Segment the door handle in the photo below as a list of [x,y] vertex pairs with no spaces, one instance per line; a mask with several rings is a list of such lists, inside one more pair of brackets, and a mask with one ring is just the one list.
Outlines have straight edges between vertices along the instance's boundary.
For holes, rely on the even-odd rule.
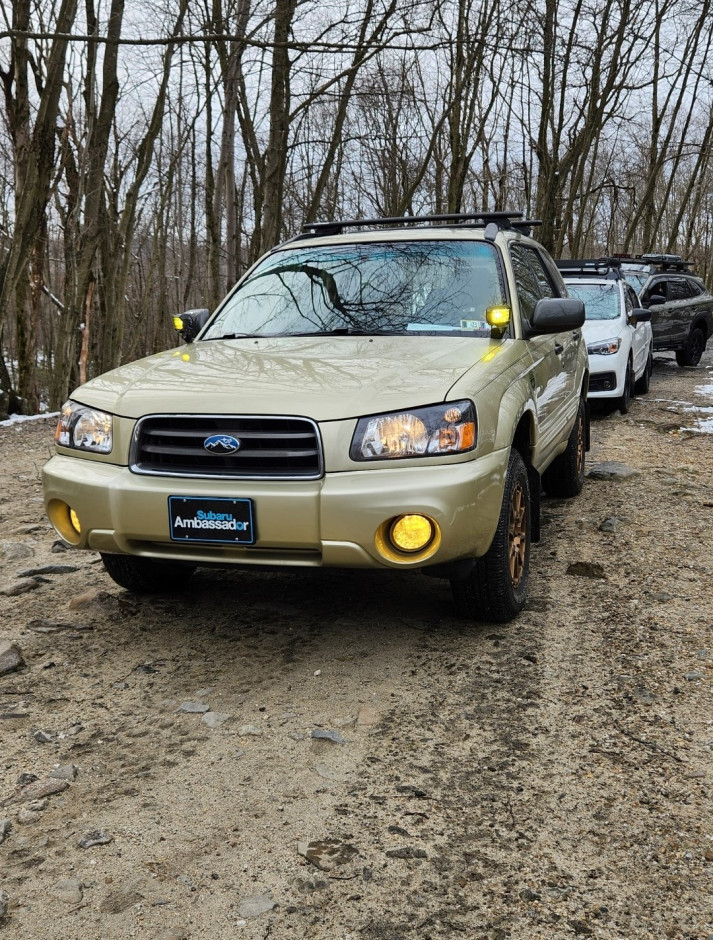
[[576,330],[572,332],[572,338],[576,340],[580,338],[580,330]]
[[559,355],[563,352],[564,348],[564,346],[558,342],[556,342],[554,348],[556,354]]

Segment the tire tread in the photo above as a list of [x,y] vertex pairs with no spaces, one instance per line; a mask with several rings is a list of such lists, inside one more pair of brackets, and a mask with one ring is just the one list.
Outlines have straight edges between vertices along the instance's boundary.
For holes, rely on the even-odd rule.
[[[513,448],[510,454],[502,505],[495,536],[488,552],[479,559],[471,573],[465,578],[451,581],[454,604],[458,615],[469,619],[502,623],[512,620],[524,607],[527,595],[531,538],[531,503],[527,470],[519,452]],[[509,543],[508,538],[511,489],[519,478],[522,484],[526,500],[527,552],[523,577],[517,588],[512,585],[509,574]]]

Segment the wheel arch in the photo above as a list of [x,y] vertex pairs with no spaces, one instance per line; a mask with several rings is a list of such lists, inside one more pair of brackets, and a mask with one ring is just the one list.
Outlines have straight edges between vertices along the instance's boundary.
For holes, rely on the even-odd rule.
[[699,316],[692,322],[689,336],[694,330],[699,329],[703,332],[706,342],[711,337],[711,330],[708,319],[703,316]]

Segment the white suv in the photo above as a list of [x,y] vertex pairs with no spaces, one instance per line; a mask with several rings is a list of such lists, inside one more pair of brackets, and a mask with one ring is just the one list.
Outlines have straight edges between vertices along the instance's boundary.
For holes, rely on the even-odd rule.
[[651,323],[651,312],[641,308],[637,295],[621,274],[619,260],[603,258],[595,261],[557,261],[570,295],[584,302],[586,315],[583,331],[590,363],[590,379],[588,397],[615,400],[622,414],[628,412],[633,394],[648,392],[653,363],[653,339]]

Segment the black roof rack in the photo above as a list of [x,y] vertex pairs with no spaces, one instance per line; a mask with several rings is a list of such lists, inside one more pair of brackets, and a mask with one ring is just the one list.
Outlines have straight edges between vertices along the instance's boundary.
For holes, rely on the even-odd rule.
[[533,226],[543,224],[538,220],[525,220],[522,212],[500,211],[487,212],[460,213],[361,219],[355,219],[327,222],[311,222],[304,225],[300,238],[337,235],[347,228],[376,226],[420,225],[451,223],[475,227],[483,227],[493,223],[498,229],[519,231],[529,235]]
[[656,265],[663,270],[668,270],[668,269],[685,271],[689,267],[693,266],[693,262],[683,260],[680,255],[664,254],[649,253],[640,255],[640,260],[650,264]]
[[532,228],[535,226],[539,226],[543,225],[543,221],[539,219],[530,219],[532,220],[513,221],[511,227],[519,231],[523,234],[529,236],[532,234]]
[[621,259],[617,257],[602,257],[598,259],[576,259],[557,260],[556,265],[562,274],[572,276],[581,276],[604,275],[609,279],[615,280],[621,278]]
[[673,270],[684,271],[693,266],[694,262],[682,260],[681,255],[661,253],[646,253],[638,255],[632,255],[624,253],[618,253],[613,256],[624,264],[634,264],[642,266],[655,266],[662,270]]

